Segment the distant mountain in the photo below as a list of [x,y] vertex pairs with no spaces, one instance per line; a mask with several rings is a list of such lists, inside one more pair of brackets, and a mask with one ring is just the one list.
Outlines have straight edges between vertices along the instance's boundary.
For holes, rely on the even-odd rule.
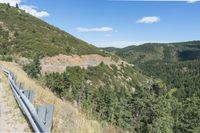
[[86,54],[103,54],[99,49],[94,46],[87,43],[49,24],[33,16],[18,8],[10,7],[5,4],[0,4],[0,54],[7,55],[13,54],[25,57],[32,58],[35,53],[41,53],[45,56],[53,56],[59,54],[64,54],[68,55],[75,54],[81,55]]
[[149,61],[156,60],[163,61],[167,61],[171,62],[178,61],[192,60],[199,59],[200,57],[200,41],[192,41],[188,42],[172,43],[164,43],[166,44],[158,43],[149,43],[137,46],[128,47],[121,49],[116,52],[117,55],[125,59],[130,63],[143,63]]
[[199,67],[200,59],[200,41],[188,41],[190,42],[168,43],[149,43],[138,46],[129,47],[123,48],[114,53],[128,61],[129,63],[133,63],[137,65],[140,69],[142,69],[145,74],[149,76],[153,76],[155,78],[159,78],[163,80],[167,85],[169,87],[174,87],[178,88],[176,95],[179,99],[193,96],[194,94],[200,96],[199,87],[200,71]]
[[100,48],[108,52],[116,53],[116,52],[120,50],[120,48],[111,47],[108,47],[104,48]]

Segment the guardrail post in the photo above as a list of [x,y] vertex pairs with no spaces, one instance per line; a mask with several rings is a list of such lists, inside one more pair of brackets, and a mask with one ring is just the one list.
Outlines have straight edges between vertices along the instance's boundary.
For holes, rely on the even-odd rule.
[[24,83],[20,82],[15,84],[18,85],[16,86],[20,89],[24,89]]
[[37,107],[36,105],[36,110],[38,115],[46,126],[48,132],[49,130],[50,132],[53,122],[53,118],[54,106],[52,105],[38,105]]
[[28,98],[31,103],[33,102],[34,92],[33,90],[22,90],[22,93],[24,93],[24,95]]

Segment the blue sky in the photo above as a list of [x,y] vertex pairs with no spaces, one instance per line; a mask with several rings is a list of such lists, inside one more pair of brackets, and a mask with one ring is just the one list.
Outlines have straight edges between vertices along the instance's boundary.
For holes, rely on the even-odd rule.
[[[166,2],[162,1],[130,1],[123,0],[119,1],[103,0],[12,0],[14,1],[18,1],[21,7],[30,11],[35,10],[34,15],[39,17],[51,24],[60,28],[61,29],[66,31],[81,39],[99,47],[105,47],[109,46],[122,47],[133,44],[137,45],[146,42],[176,42],[181,41],[200,40],[200,2],[196,2],[192,1],[188,2],[184,1],[170,1]],[[6,0],[0,0],[1,2]],[[28,6],[31,9],[27,9]],[[27,6],[26,8],[22,6]]]

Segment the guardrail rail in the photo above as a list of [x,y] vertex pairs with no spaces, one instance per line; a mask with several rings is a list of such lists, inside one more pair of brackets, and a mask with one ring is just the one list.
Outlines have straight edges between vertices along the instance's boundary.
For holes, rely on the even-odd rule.
[[41,105],[34,107],[34,105],[32,103],[33,98],[34,94],[34,91],[30,90],[24,90],[23,84],[21,83],[17,83],[16,80],[16,76],[12,73],[5,69],[4,67],[0,66],[0,68],[8,78],[8,81],[11,88],[13,92],[15,98],[18,104],[22,111],[29,121],[32,126],[32,127],[36,133],[50,133],[51,131],[53,120],[54,105]]

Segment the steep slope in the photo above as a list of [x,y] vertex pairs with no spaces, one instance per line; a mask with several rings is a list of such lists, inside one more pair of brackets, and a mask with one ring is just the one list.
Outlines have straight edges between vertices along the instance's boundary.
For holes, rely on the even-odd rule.
[[[168,88],[173,88],[175,89],[170,89],[170,95],[167,96],[169,101],[167,101],[169,109],[159,110],[152,112],[150,118],[154,112],[159,112],[162,114],[162,112],[168,110],[171,115],[165,114],[162,116],[165,116],[161,118],[157,126],[165,125],[160,132],[172,132],[179,133],[186,132],[184,133],[199,132],[200,130],[200,120],[199,116],[200,112],[199,110],[200,106],[199,104],[200,100],[200,59],[200,41],[192,41],[190,42],[171,43],[165,44],[145,44],[140,46],[132,47],[134,48],[129,47],[119,50],[115,53],[125,59],[130,63],[133,63],[141,69],[142,69],[144,73],[155,78],[159,78],[163,80],[166,84]],[[155,131],[153,127],[149,126],[144,132],[148,131],[151,132],[159,132],[159,130]],[[156,104],[158,108],[164,106],[164,103],[160,104],[162,105]],[[142,100],[145,100],[145,96],[142,96]],[[169,111],[172,106],[173,110]],[[170,96],[174,96],[172,99]],[[151,103],[155,103],[152,100]],[[138,106],[135,103],[134,106]],[[149,109],[146,106],[145,109]]]
[[35,53],[39,53],[45,56],[53,56],[59,54],[68,54],[66,55],[76,54],[80,55],[87,54],[103,54],[99,49],[61,30],[37,18],[36,18],[20,9],[12,7],[8,7],[8,6],[4,4],[0,4],[0,54],[5,55],[13,55],[13,54],[25,57],[32,58]]
[[[34,104],[42,104],[46,103],[50,104],[54,104],[55,108],[53,122],[54,120],[52,132],[56,132],[77,133],[99,133],[108,132],[112,133],[113,132],[118,132],[111,126],[110,126],[106,123],[102,124],[92,119],[87,119],[87,115],[80,111],[76,105],[71,102],[65,101],[64,101],[59,98],[54,94],[47,88],[43,86],[41,86],[39,82],[29,78],[25,72],[23,71],[19,65],[15,63],[5,62],[0,61],[0,64],[12,72],[16,74],[18,82],[23,82],[25,87],[25,88],[34,90],[36,95],[34,97]],[[14,100],[10,91],[9,97],[10,96],[12,100]],[[16,110],[18,109],[17,105],[11,105],[12,107],[15,106]],[[4,79],[4,83],[7,83],[6,79]],[[2,114],[2,116],[6,116],[6,114]],[[16,116],[19,111],[16,111]],[[16,123],[9,123],[14,125]],[[9,89],[8,85],[6,89]],[[29,133],[29,130],[25,130],[28,131]],[[16,131],[18,130],[13,130]]]
[[[155,83],[153,79],[142,74],[142,72],[137,68],[120,59],[116,56],[102,51],[97,48],[82,41],[65,32],[58,29],[30,15],[19,9],[2,4],[0,4],[0,48],[1,57],[8,56],[14,57],[14,61],[19,62],[21,58],[23,63],[21,63],[19,67],[17,64],[1,62],[6,68],[19,75],[18,80],[26,81],[27,85],[26,87],[35,89],[37,94],[38,94],[35,103],[46,102],[55,104],[56,111],[54,118],[54,127],[53,131],[60,132],[113,132],[122,131],[131,131],[137,127],[132,127],[132,125],[138,122],[133,120],[133,116],[132,109],[129,105],[131,101],[132,96],[135,91],[139,92],[139,88],[151,88],[152,85],[156,84],[157,88],[165,89],[163,84],[159,81]],[[40,82],[47,89],[42,89],[40,85],[36,84],[29,78],[25,74],[20,68],[20,67],[24,68],[29,76]],[[85,118],[95,119],[97,121],[85,119]],[[81,113],[79,111],[85,112],[85,116]],[[114,126],[107,126],[110,124]],[[20,57],[19,59],[15,57]],[[74,106],[71,105],[72,102]],[[98,123],[103,123],[102,125]]]
[[[69,34],[55,27],[50,25],[45,22],[26,13],[22,10],[14,7],[10,7],[5,4],[0,4],[0,40],[0,54],[4,55],[10,55],[15,57],[20,56],[33,59],[37,53],[42,59],[40,59],[42,69],[43,73],[51,71],[52,72],[64,72],[66,67],[71,66],[78,66],[86,68],[91,66],[95,67],[100,65],[102,61],[110,70],[104,72],[111,77],[109,71],[114,71],[112,67],[112,65],[117,68],[120,69],[127,66],[128,69],[130,69],[132,75],[130,80],[134,80],[134,86],[140,85],[144,85],[148,84],[149,78],[143,75],[131,65],[115,57],[110,54],[106,54],[99,49],[85,42],[80,40]],[[124,73],[120,73],[122,77],[126,77]],[[27,60],[28,64],[33,60]],[[135,76],[134,73],[137,73],[140,76]],[[103,57],[106,55],[112,57]],[[16,58],[15,61],[19,61]],[[99,77],[97,74],[95,76]]]
[[[68,85],[70,81],[78,82],[78,80],[71,80],[72,78],[76,79],[80,75],[84,75],[84,70],[80,71],[76,71],[72,73],[73,68],[68,68],[66,73],[60,74],[53,74],[52,80],[49,80],[51,84],[48,84],[50,89],[56,89],[53,91],[58,94],[59,90],[65,89],[66,91],[62,94],[67,94],[65,98],[71,98],[73,100],[73,105],[72,103],[61,99],[56,96],[47,88],[40,85],[37,81],[30,79],[17,63],[0,62],[2,65],[17,75],[19,81],[25,83],[25,88],[29,88],[34,89],[37,95],[35,96],[34,101],[35,104],[50,103],[55,105],[53,132],[80,133],[99,133],[103,132],[110,133],[119,133],[126,132],[125,129],[133,133],[138,132],[166,132],[179,131],[179,116],[177,113],[177,108],[179,109],[178,111],[182,111],[179,103],[176,98],[172,95],[174,90],[167,92],[167,90],[163,84],[159,82],[147,88],[137,87],[134,92],[125,91],[125,89],[118,89],[110,88],[108,83],[105,87],[98,89],[93,89],[87,87],[89,86],[85,83],[83,87],[75,89],[71,88],[73,87],[69,88],[62,85]],[[89,115],[90,113],[94,113],[95,119],[104,120],[100,123],[91,119],[86,119],[86,116],[90,118],[94,117]],[[116,130],[115,126],[119,126],[125,130]],[[86,114],[80,113],[80,108],[85,111],[87,110]],[[74,97],[70,97],[70,91],[74,95],[76,99],[74,101]],[[106,123],[105,120],[112,124],[115,128]],[[193,106],[195,112],[196,110],[196,106]],[[68,77],[68,74],[72,74],[72,76]],[[194,104],[199,103],[196,100]],[[196,119],[198,120],[198,116]],[[75,85],[79,84],[72,84]]]
[[200,72],[199,66],[200,60],[200,41],[192,41],[188,42],[173,43],[159,44],[146,44],[138,46],[131,48],[129,47],[119,50],[115,53],[128,61],[130,63],[135,63],[146,75],[151,76],[162,79],[167,85],[169,87],[174,87],[178,88],[178,89],[175,95],[180,99],[182,99],[196,95],[200,96],[199,91],[200,84],[199,86]]
[[194,60],[192,61],[179,61],[175,63],[171,62],[155,61],[150,61],[145,63],[139,64],[138,65],[147,75],[152,76],[159,78],[160,78],[170,87],[174,87],[178,88],[176,94],[176,96],[180,99],[184,99],[188,97],[190,97],[194,95],[200,96],[200,60]]

